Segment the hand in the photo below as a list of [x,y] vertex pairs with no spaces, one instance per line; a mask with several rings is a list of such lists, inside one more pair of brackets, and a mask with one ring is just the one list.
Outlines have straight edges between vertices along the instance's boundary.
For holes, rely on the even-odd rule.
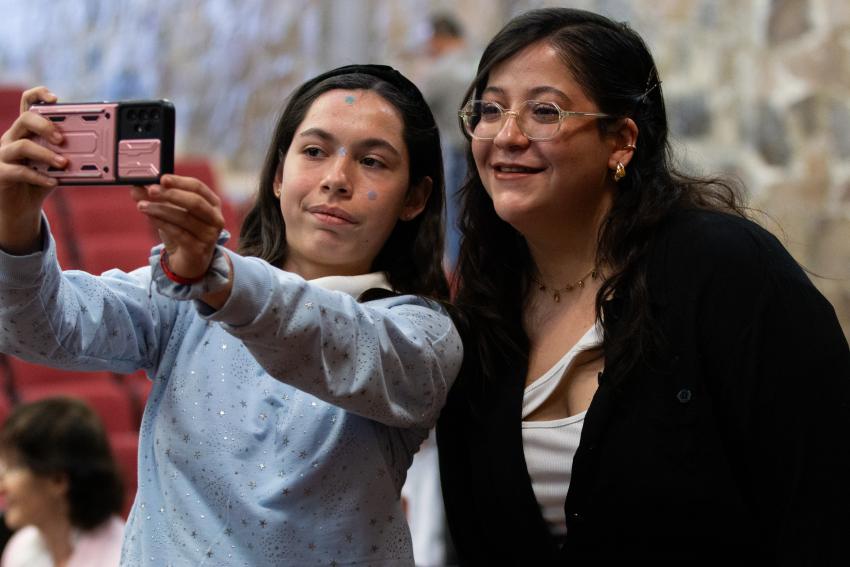
[[31,136],[38,135],[58,145],[62,143],[64,137],[54,123],[29,109],[36,102],[54,103],[59,99],[45,87],[36,87],[23,93],[21,101],[21,113],[14,123],[0,138],[0,247],[12,254],[25,254],[37,250],[40,240],[40,221],[43,202],[57,184],[56,180],[33,169],[30,164],[34,162],[60,168],[67,167],[67,159],[33,141]]
[[201,278],[209,268],[218,238],[224,226],[224,219],[221,209],[221,200],[210,188],[197,179],[173,175],[163,175],[159,184],[133,188],[132,193],[140,211],[147,215],[158,230],[167,251],[169,269],[178,276],[188,279]]

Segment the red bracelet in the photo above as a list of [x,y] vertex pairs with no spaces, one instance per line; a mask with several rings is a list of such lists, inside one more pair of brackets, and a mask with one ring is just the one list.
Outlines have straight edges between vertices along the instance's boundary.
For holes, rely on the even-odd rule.
[[203,280],[205,276],[205,274],[192,279],[181,277],[170,270],[167,263],[166,250],[163,248],[160,255],[160,265],[166,277],[173,282],[182,285],[191,285],[199,282]]

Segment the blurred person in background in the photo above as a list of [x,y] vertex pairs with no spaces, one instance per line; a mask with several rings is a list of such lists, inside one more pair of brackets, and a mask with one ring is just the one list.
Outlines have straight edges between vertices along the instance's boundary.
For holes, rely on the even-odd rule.
[[469,77],[474,75],[479,53],[470,46],[460,22],[451,13],[434,14],[429,20],[432,32],[427,45],[427,62],[417,81],[436,119],[440,132],[445,173],[446,193],[446,266],[450,271],[456,263],[459,246],[458,213],[459,209],[458,192],[467,173],[467,167],[465,155],[466,142],[459,124],[457,112],[463,102],[463,97],[468,86]]
[[5,524],[15,531],[3,552],[0,567],[118,567],[124,527],[120,514],[124,495],[119,468],[111,452],[105,430],[99,417],[83,402],[74,398],[56,397],[17,406],[0,430],[0,495],[5,503]]

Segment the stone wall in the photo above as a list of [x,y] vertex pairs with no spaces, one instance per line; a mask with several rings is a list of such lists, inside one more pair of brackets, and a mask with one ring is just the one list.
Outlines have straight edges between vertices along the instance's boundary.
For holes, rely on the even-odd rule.
[[[178,146],[181,152],[214,156],[236,197],[250,190],[276,115],[290,90],[309,75],[339,64],[364,61],[389,62],[409,71],[416,70],[417,52],[428,32],[426,20],[431,11],[454,11],[466,26],[473,44],[480,46],[511,16],[525,9],[557,3],[510,0],[257,0],[0,0],[0,81],[24,84],[47,83],[67,101],[167,96],[178,108]],[[738,176],[747,189],[751,205],[765,212],[763,223],[778,234],[800,262],[818,276],[812,279],[833,303],[850,337],[850,1],[838,0],[574,0],[568,5],[593,10],[632,24],[654,51],[667,98],[675,147],[684,167],[698,173],[724,173]]]

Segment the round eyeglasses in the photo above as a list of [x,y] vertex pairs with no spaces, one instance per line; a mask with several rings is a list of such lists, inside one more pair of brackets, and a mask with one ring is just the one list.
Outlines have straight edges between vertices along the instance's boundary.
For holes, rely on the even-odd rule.
[[503,128],[508,117],[513,116],[518,127],[525,137],[532,141],[543,141],[552,139],[557,135],[562,121],[571,116],[601,118],[614,118],[606,113],[580,112],[562,110],[556,103],[532,100],[523,101],[516,111],[506,109],[496,102],[480,100],[470,100],[458,114],[463,121],[465,132],[474,139],[483,140],[493,140]]

